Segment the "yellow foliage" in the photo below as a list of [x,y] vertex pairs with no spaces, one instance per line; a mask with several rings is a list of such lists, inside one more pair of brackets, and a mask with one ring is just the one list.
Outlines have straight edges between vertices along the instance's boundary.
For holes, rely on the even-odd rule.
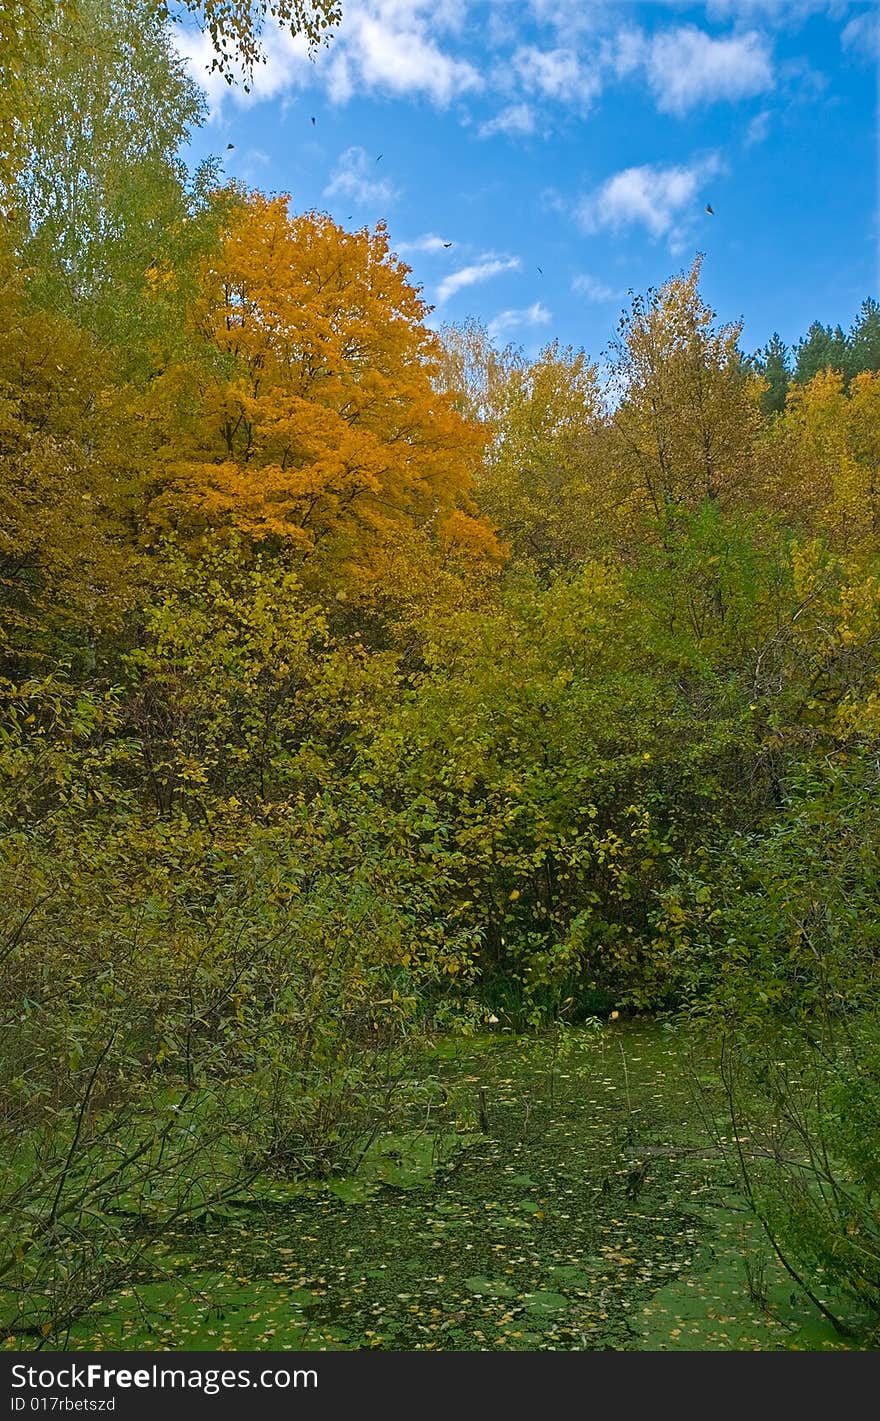
[[485,443],[482,429],[456,412],[451,396],[438,393],[434,384],[439,352],[436,336],[422,323],[428,308],[408,279],[409,269],[390,254],[385,227],[349,233],[322,214],[289,215],[287,198],[250,194],[234,206],[220,250],[203,263],[192,323],[202,342],[199,356],[167,369],[149,396],[164,412],[163,487],[151,502],[149,517],[155,528],[198,540],[207,529],[228,526],[256,543],[272,540],[339,565],[370,567],[377,546],[400,528],[437,528],[494,558],[500,551],[488,526],[477,522],[469,499],[473,473]]
[[647,300],[637,297],[623,323],[615,371],[620,397],[612,420],[608,501],[610,515],[620,524],[621,509],[630,525],[663,523],[678,510],[691,510],[707,499],[729,508],[749,495],[754,483],[753,448],[760,422],[761,381],[747,374],[738,353],[739,325],[714,326],[715,316],[699,296],[700,260],[696,261],[688,274],[672,279]]
[[134,450],[131,426],[126,424],[122,395],[115,390],[112,362],[87,335],[64,318],[28,306],[21,279],[12,274],[0,251],[0,607],[0,656],[35,655],[63,625],[91,632],[114,623],[136,589],[137,564],[130,551],[123,562],[124,517],[131,499]]
[[601,403],[596,366],[589,364],[584,353],[553,343],[547,346],[531,365],[508,368],[502,392],[495,391],[494,438],[479,484],[480,503],[518,555],[545,569],[581,561],[597,545],[596,515],[602,505],[597,493],[597,470],[591,444],[599,422]]
[[855,377],[847,390],[841,373],[826,368],[806,384],[794,384],[790,390],[784,415],[771,426],[767,443],[765,498],[788,518],[830,533],[838,546],[845,548],[877,548],[880,535],[880,374],[868,371]]

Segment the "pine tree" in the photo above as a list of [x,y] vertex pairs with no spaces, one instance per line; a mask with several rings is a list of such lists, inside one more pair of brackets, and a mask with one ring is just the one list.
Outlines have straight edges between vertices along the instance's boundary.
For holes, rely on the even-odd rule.
[[783,412],[791,378],[788,348],[776,331],[773,335],[754,362],[754,367],[767,383],[767,388],[762,397],[762,407],[765,415]]
[[799,342],[796,348],[796,362],[794,378],[798,383],[808,383],[816,375],[829,368],[844,372],[849,366],[849,347],[846,335],[839,325],[833,330],[817,321],[811,324],[805,338]]
[[849,337],[849,348],[850,352],[848,374],[852,377],[865,371],[874,372],[880,371],[880,304],[871,297],[863,301]]

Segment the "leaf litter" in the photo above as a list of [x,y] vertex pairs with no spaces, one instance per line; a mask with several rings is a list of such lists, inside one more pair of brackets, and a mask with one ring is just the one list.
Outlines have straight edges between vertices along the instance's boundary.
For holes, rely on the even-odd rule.
[[[686,1045],[677,1029],[658,1023],[620,1023],[583,1036],[548,1091],[545,1041],[538,1038],[443,1043],[434,1061],[452,1103],[484,1094],[490,1120],[487,1134],[450,1119],[437,1136],[419,1130],[375,1142],[355,1177],[318,1186],[270,1186],[225,1218],[173,1232],[154,1248],[142,1273],[74,1328],[68,1345],[88,1349],[275,1350],[758,1350],[835,1348],[843,1345],[774,1261],[717,1156],[673,1152],[702,1143],[683,1064]],[[633,1161],[634,1142],[660,1151]]]

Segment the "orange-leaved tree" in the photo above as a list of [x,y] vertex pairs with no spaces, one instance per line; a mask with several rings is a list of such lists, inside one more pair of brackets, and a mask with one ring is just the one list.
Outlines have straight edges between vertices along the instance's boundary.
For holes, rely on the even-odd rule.
[[148,511],[152,526],[197,544],[206,530],[227,527],[254,543],[287,547],[335,567],[370,568],[376,546],[408,526],[496,550],[491,532],[479,522],[470,501],[471,481],[486,438],[477,423],[462,416],[435,384],[439,350],[436,336],[423,324],[428,309],[409,279],[409,269],[390,253],[385,226],[348,233],[323,214],[290,215],[287,196],[240,194],[230,213],[219,249],[204,261],[191,320],[198,338],[193,356],[168,368],[154,385],[149,399],[162,424],[161,479]]

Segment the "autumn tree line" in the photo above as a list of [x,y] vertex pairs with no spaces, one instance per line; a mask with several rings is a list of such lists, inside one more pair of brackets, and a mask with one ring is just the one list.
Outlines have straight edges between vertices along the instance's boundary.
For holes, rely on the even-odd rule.
[[[25,6],[38,31],[19,52],[1,116],[11,135],[0,206],[0,881],[2,1022],[0,1319],[7,1338],[55,1340],[134,1267],[145,1240],[175,1220],[221,1206],[268,1175],[320,1175],[350,1168],[376,1133],[425,1097],[408,1064],[427,1032],[479,1028],[491,1014],[515,1030],[614,1010],[687,1012],[723,1044],[728,1107],[768,1141],[764,1171],[745,1180],[756,1208],[802,1270],[830,1271],[861,1307],[880,1312],[880,1155],[868,1124],[880,1107],[877,997],[880,669],[880,308],[866,300],[849,334],[814,325],[792,356],[778,339],[748,358],[738,324],[721,324],[700,293],[700,262],[629,304],[603,363],[554,342],[533,359],[495,346],[476,321],[433,332],[426,303],[383,225],[351,231],[287,198],[227,183],[217,162],[189,172],[179,155],[204,106],[172,49],[167,11],[145,0],[77,0],[75,8]],[[213,22],[245,26],[248,7],[218,7]]]

